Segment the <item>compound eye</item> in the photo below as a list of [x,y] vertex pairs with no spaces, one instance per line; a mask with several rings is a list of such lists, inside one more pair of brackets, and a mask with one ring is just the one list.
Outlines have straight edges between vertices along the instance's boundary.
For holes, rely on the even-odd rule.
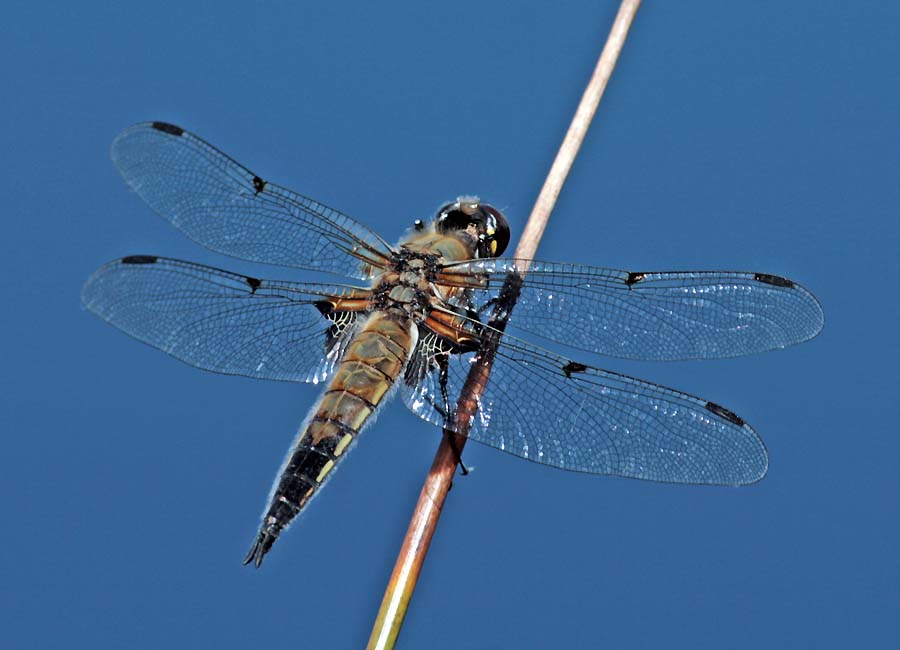
[[435,227],[440,232],[448,232],[456,230],[465,230],[472,221],[472,217],[464,212],[460,207],[459,202],[445,204],[437,213],[435,220]]
[[451,202],[444,205],[436,212],[435,219],[438,220],[442,219],[456,207],[456,203]]
[[503,254],[509,244],[510,238],[510,230],[508,222],[502,213],[494,207],[487,204],[481,204],[481,208],[484,212],[486,216],[485,221],[485,230],[490,246],[490,250],[491,256],[495,257]]

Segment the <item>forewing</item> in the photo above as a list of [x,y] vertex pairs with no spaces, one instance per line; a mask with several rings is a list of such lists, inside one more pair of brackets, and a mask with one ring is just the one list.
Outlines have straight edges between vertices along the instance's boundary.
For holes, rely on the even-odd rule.
[[253,261],[310,269],[364,279],[370,277],[370,265],[379,266],[391,255],[391,247],[374,232],[345,215],[316,201],[264,180],[200,138],[176,126],[158,122],[136,124],[125,130],[114,140],[111,151],[113,161],[126,181],[152,208],[191,238],[214,251]]
[[[653,272],[639,273],[571,264],[534,262],[524,277],[522,289],[509,320],[508,327],[582,350],[623,358],[659,361],[734,357],[789,346],[811,339],[821,330],[825,319],[820,304],[808,290],[791,280],[767,274],[747,272]],[[484,305],[488,312],[509,272],[515,270],[515,259],[476,260],[446,267],[439,278],[446,284],[472,287],[475,305]]]
[[[721,485],[738,485],[756,482],[766,474],[768,460],[765,446],[754,430],[739,417],[720,406],[677,391],[629,377],[580,364],[506,335],[497,353],[467,437],[528,460],[569,470],[666,482]],[[434,363],[429,374],[401,386],[404,402],[415,414],[436,425],[454,428],[454,408],[470,370],[482,358],[477,352],[446,356],[446,372]]]
[[266,379],[311,382],[323,381],[331,372],[352,332],[355,313],[345,313],[337,322],[329,308],[342,297],[363,297],[368,290],[336,286],[262,280],[188,262],[151,256],[132,256],[110,262],[96,271],[82,289],[82,302],[92,312],[132,336],[189,364],[209,371]]

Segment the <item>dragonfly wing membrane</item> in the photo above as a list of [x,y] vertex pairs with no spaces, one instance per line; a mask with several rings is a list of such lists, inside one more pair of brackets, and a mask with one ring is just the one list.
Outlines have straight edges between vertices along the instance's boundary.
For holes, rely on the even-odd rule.
[[[754,430],[740,418],[723,407],[671,389],[578,363],[506,335],[495,355],[486,387],[478,402],[478,410],[471,422],[469,438],[528,460],[569,470],[666,482],[720,485],[740,485],[756,482],[765,475],[768,464],[766,448]],[[480,358],[478,352],[449,356],[444,370],[437,366],[417,383],[401,386],[404,403],[416,414],[435,425],[453,427],[453,409],[469,371]],[[449,393],[450,403],[443,397]]]
[[332,305],[348,303],[342,297],[353,298],[356,304],[363,304],[369,290],[319,284],[308,284],[263,280],[188,262],[152,256],[131,256],[108,263],[93,274],[82,290],[82,303],[98,316],[134,337],[191,365],[214,372],[266,379],[318,383],[331,374],[355,328],[360,312],[334,311]]
[[146,122],[127,128],[114,139],[111,151],[113,161],[126,181],[152,208],[194,240],[215,251],[253,261],[315,270],[364,279],[371,277],[371,267],[382,265],[391,253],[391,247],[373,231],[349,217],[310,198],[264,180],[200,138],[176,126],[160,122]]
[[[811,339],[821,330],[825,319],[820,304],[808,290],[791,280],[768,274],[747,272],[634,272],[571,264],[534,262],[524,277],[522,290],[509,321],[510,328],[575,348],[619,358],[661,361],[736,357],[789,346]],[[473,294],[484,293],[481,302],[488,308],[517,261],[509,259],[471,261],[444,267],[443,281],[473,287]]]

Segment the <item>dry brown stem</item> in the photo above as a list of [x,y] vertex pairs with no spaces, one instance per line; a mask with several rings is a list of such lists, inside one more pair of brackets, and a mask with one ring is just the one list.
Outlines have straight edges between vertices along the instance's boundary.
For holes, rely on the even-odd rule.
[[[404,617],[454,475],[466,437],[446,430],[423,487],[387,588],[367,646],[369,650],[393,649]],[[519,272],[527,273],[528,263],[534,256],[552,210],[594,115],[625,41],[631,24],[641,0],[623,0],[595,69],[535,204],[515,252],[515,257],[521,261]],[[483,361],[474,365],[463,387],[458,410],[461,414],[457,422],[457,431],[468,432],[471,410],[462,405],[477,403],[487,382],[493,356],[481,354]]]

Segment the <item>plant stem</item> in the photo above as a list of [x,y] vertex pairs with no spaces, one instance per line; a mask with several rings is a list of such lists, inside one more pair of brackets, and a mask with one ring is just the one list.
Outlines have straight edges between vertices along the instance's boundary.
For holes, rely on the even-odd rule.
[[[464,436],[446,430],[424,484],[390,579],[367,646],[368,650],[392,650],[395,646],[398,635],[456,469],[460,453],[467,440]],[[641,0],[623,0],[593,74],[586,88],[561,146],[539,194],[515,252],[519,272],[524,274],[534,256],[552,210],[594,115],[623,46]],[[477,401],[487,383],[492,355],[484,362],[474,364],[463,388],[459,403]],[[470,415],[463,415],[457,422],[457,431],[468,432]],[[458,412],[465,414],[469,410],[460,408]]]

